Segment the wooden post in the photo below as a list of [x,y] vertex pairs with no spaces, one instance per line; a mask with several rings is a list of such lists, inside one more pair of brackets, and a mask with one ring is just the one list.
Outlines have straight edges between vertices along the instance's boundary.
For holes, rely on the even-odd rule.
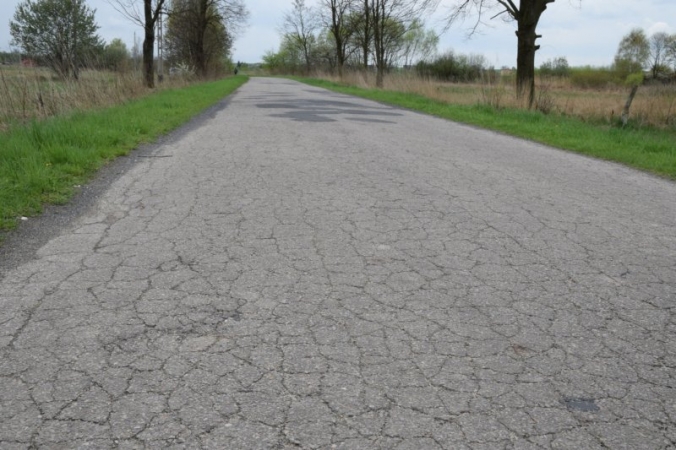
[[631,105],[639,87],[638,84],[633,85],[624,107],[622,112],[621,119],[623,127],[627,125],[628,120],[629,116],[629,112]]

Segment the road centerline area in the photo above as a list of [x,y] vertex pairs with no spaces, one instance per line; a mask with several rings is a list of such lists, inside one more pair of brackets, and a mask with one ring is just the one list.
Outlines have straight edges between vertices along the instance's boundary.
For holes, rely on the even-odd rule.
[[0,281],[0,448],[409,449],[664,449],[676,446],[676,184],[634,170],[490,132],[281,79],[251,78],[212,119],[162,145],[117,179],[91,208]]

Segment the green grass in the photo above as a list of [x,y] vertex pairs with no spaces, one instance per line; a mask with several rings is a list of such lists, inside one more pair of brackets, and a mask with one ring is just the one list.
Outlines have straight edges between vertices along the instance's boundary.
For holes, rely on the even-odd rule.
[[676,180],[676,131],[650,128],[639,128],[629,126],[625,129],[605,124],[585,122],[579,119],[558,115],[545,115],[537,111],[514,109],[496,109],[486,105],[456,105],[434,100],[415,94],[347,86],[323,80],[304,78],[293,78],[307,84],[402,107],[456,121],[502,132],[567,150],[623,164]]
[[14,227],[20,217],[38,214],[45,203],[57,204],[66,202],[74,193],[74,186],[84,183],[105,163],[119,156],[127,154],[140,144],[149,142],[176,128],[201,111],[219,101],[247,81],[247,77],[240,76],[218,81],[195,85],[185,88],[161,91],[152,95],[122,105],[94,111],[81,112],[12,128],[0,135],[0,233]]

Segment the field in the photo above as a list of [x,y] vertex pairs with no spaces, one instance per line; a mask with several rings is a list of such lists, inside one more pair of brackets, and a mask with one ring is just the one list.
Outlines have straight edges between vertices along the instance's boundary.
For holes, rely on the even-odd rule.
[[58,79],[48,68],[25,68],[18,66],[0,66],[0,131],[8,129],[12,124],[24,123],[33,119],[42,119],[75,111],[89,110],[119,104],[161,90],[187,86],[191,80],[180,77],[172,77],[158,85],[158,89],[152,91],[144,87],[139,73],[118,73],[103,71],[83,70],[78,81]]
[[[573,85],[570,79],[562,78],[551,78],[543,80],[538,78],[536,82],[536,109],[542,112],[574,117],[588,122],[612,124],[618,121],[630,89],[609,84],[598,89],[584,89]],[[495,83],[474,84],[458,83],[447,83],[421,78],[411,73],[400,73],[385,77],[384,90],[417,94],[430,99],[456,105],[472,105],[481,104],[499,108],[519,109],[525,107],[516,100],[513,77],[505,77]],[[640,87],[629,114],[634,127],[651,127],[676,130],[676,85],[652,85]],[[375,75],[353,72],[340,79],[331,75],[321,74],[318,78],[350,86],[365,88],[375,88]]]

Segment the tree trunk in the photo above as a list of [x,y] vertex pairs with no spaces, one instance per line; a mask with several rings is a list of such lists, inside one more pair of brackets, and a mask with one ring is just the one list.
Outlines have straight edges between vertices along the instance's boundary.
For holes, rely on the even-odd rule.
[[368,70],[368,58],[371,31],[371,17],[369,5],[368,0],[364,0],[364,30],[363,28],[364,35],[364,39],[362,45],[362,53],[364,69]]
[[632,88],[626,102],[622,112],[621,119],[622,125],[623,127],[627,125],[629,117],[629,112],[631,105],[639,87],[639,85],[637,84],[631,87]]
[[151,0],[144,0],[145,37],[143,44],[143,63],[145,83],[148,88],[154,88],[154,49],[155,27],[155,22],[153,15]]
[[76,81],[79,79],[78,64],[78,46],[77,37],[78,33],[77,10],[77,5],[74,3],[72,3],[72,43],[71,61],[72,69],[71,67],[73,77]]
[[368,44],[364,44],[362,49],[363,55],[362,54],[363,62],[363,66],[366,71],[368,68],[368,59],[369,61],[368,54]]
[[344,74],[343,70],[344,66],[344,55],[339,52],[337,55],[337,59],[338,73],[340,79],[342,80]]
[[384,38],[385,22],[385,14],[383,0],[377,0],[372,8],[373,38],[375,54],[376,73],[376,87],[382,88],[384,84],[385,58]]
[[145,83],[148,88],[154,88],[154,33],[151,31],[150,33],[146,30],[145,38],[143,44],[143,63],[144,75]]
[[198,33],[197,43],[195,47],[195,56],[196,68],[198,75],[202,78],[206,78],[207,74],[207,63],[205,55],[204,46],[204,35],[206,31],[203,27]]
[[529,108],[533,106],[535,95],[535,53],[539,47],[535,43],[538,36],[536,33],[536,24],[528,24],[519,23],[517,33],[518,41],[517,62],[516,85],[518,99],[523,99],[528,94],[528,104]]
[[199,15],[197,27],[197,41],[195,50],[196,68],[200,77],[203,78],[207,78],[207,64],[205,52],[205,37],[208,26],[208,20],[207,16],[208,12],[208,5],[206,0],[201,0],[199,4],[199,9],[198,11]]
[[336,49],[336,55],[339,78],[343,78],[343,68],[345,60],[345,46],[343,40],[344,22],[345,18],[342,11],[340,9],[340,5],[336,1],[338,0],[332,0],[330,5],[331,9],[332,19],[330,30],[334,37]]
[[517,29],[516,34],[518,39],[516,84],[517,92],[517,98],[522,99],[528,94],[528,105],[530,109],[533,106],[535,97],[535,53],[540,47],[535,41],[542,36],[536,34],[536,29],[540,18],[549,3],[553,3],[556,0],[521,0],[519,9],[514,17],[517,21]]

